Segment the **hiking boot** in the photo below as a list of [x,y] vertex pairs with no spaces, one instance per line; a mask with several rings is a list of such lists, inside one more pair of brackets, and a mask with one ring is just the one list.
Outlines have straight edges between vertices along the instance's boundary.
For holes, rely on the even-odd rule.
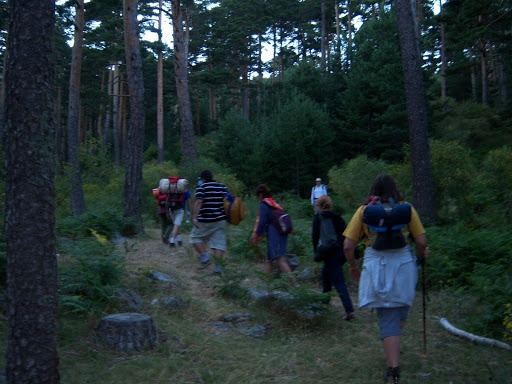
[[162,242],[165,244],[167,244],[168,240],[168,238],[166,237],[162,237]]
[[183,246],[183,245],[182,241],[178,241],[178,246]]
[[211,264],[211,260],[210,259],[206,259],[208,260],[203,261],[198,268],[199,269],[201,270],[207,267]]
[[399,384],[400,371],[400,367],[388,367],[384,375],[384,383],[388,383],[389,378],[391,378],[391,379],[390,383],[395,384]]
[[216,265],[213,272],[215,274],[221,274],[221,269],[222,271],[221,265]]
[[347,313],[344,317],[343,315],[343,320],[349,321],[355,318],[355,316],[354,312],[350,312],[352,313]]
[[170,248],[171,247],[175,247],[176,246],[175,243],[171,242],[172,243],[169,243]]

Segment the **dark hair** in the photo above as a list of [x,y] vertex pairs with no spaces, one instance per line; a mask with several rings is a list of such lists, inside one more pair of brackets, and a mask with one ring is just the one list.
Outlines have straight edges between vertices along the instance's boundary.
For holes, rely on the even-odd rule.
[[265,198],[272,197],[272,194],[270,190],[266,185],[262,184],[261,184],[256,188],[255,192],[256,196],[262,194],[264,199]]
[[379,196],[383,202],[387,202],[391,197],[397,202],[403,200],[401,195],[397,188],[394,179],[390,175],[386,174],[379,174],[375,179],[370,189],[369,196]]
[[209,182],[213,180],[213,178],[212,173],[208,170],[203,170],[200,175],[201,178],[205,180],[205,182]]

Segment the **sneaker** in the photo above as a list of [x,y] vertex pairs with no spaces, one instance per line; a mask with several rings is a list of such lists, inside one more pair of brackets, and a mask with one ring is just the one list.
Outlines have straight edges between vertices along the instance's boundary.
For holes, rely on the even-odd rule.
[[352,313],[347,313],[344,317],[343,315],[343,320],[349,321],[355,318],[355,316],[354,312],[350,312]]
[[168,240],[168,238],[166,237],[162,237],[162,242],[165,244],[167,244]]
[[213,272],[215,274],[221,274],[221,269],[222,271],[221,265],[216,265]]
[[205,268],[207,267],[211,264],[211,260],[209,259],[206,260],[202,262],[201,263],[199,267],[200,270]]

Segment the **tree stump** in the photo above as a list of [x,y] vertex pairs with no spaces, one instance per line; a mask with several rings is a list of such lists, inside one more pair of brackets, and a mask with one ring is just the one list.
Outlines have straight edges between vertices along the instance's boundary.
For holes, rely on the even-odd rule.
[[158,341],[157,331],[151,316],[135,313],[121,313],[107,316],[101,319],[96,334],[101,340],[114,349],[125,351],[140,351],[145,348],[152,348]]

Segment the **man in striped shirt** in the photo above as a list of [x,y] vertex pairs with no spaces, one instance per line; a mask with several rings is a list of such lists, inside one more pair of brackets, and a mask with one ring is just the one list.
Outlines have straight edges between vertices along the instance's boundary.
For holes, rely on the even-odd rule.
[[[194,205],[194,210],[192,219],[194,226],[190,234],[189,243],[192,244],[198,253],[201,262],[200,269],[206,268],[211,262],[210,255],[206,249],[206,242],[210,241],[210,247],[217,258],[223,257],[226,247],[226,218],[223,201],[225,196],[228,191],[224,185],[213,180],[212,173],[208,170],[203,170],[200,175],[202,183],[196,190]],[[216,265],[213,273],[221,273],[221,265]]]

